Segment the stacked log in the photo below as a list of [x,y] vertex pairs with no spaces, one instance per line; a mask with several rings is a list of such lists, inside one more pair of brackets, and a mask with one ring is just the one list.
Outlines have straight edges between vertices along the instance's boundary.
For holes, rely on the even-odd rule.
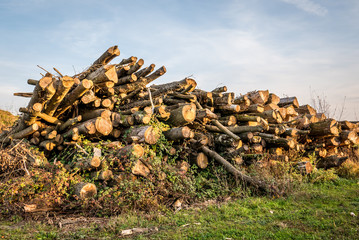
[[[28,84],[35,86],[33,93],[15,93],[16,96],[29,97],[30,101],[26,108],[20,108],[21,117],[13,129],[0,135],[1,142],[8,143],[15,139],[26,139],[46,152],[61,151],[68,145],[78,145],[81,135],[95,143],[108,140],[113,142],[106,147],[116,148],[118,161],[111,165],[118,166],[132,162],[132,174],[146,177],[151,171],[151,164],[143,158],[145,145],[155,145],[162,134],[169,140],[187,151],[182,158],[202,169],[207,167],[209,158],[213,158],[223,165],[230,172],[244,181],[261,189],[265,188],[264,184],[244,175],[231,164],[244,165],[253,164],[267,154],[271,153],[271,159],[288,159],[286,152],[294,150],[304,154],[316,153],[320,160],[317,167],[329,168],[340,165],[345,157],[342,149],[359,143],[358,132],[359,124],[346,121],[337,122],[333,119],[327,119],[324,114],[318,113],[310,105],[300,105],[296,97],[281,98],[267,90],[252,91],[236,97],[234,92],[227,92],[227,87],[223,86],[210,91],[199,90],[194,79],[188,78],[163,84],[150,84],[167,72],[164,66],[155,70],[155,63],[143,68],[145,60],[134,57],[124,58],[116,65],[109,62],[121,54],[116,45],[106,51],[86,70],[74,76],[55,75],[48,72],[39,80],[28,79]],[[92,172],[91,176],[97,180],[108,181],[119,176],[117,170],[105,168],[101,158],[101,149],[95,153],[88,153],[86,158],[79,159],[72,167]],[[82,183],[76,187],[76,194],[81,197],[91,196],[96,192],[93,185]],[[168,129],[156,129],[151,124],[152,119],[167,124]],[[186,164],[181,164],[181,172],[186,172]],[[85,193],[88,187],[92,193]]]

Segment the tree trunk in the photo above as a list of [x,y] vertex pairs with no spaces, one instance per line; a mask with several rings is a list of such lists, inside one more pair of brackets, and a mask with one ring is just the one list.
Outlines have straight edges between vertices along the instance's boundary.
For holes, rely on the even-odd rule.
[[79,198],[84,199],[94,197],[97,193],[97,189],[95,185],[91,183],[87,183],[81,182],[74,186],[74,194],[78,196]]
[[134,127],[129,129],[126,140],[130,143],[135,142],[142,143],[144,142],[151,145],[156,143],[160,137],[160,135],[158,131],[152,128],[154,127],[148,125],[146,126],[140,126],[142,127],[136,126]]
[[185,126],[183,127],[173,128],[169,130],[163,132],[166,138],[172,141],[177,141],[185,139],[192,138],[194,137],[194,133],[191,130],[191,129]]
[[176,109],[171,111],[169,119],[166,121],[170,124],[174,126],[182,126],[190,123],[194,121],[196,117],[196,105],[194,104],[186,104]]

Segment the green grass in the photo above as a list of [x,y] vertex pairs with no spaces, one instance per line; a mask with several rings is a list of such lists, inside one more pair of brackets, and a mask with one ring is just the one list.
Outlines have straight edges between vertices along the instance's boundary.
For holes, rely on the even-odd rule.
[[[121,236],[121,230],[137,227],[158,227],[159,231],[148,234],[131,236],[135,239],[358,239],[359,233],[359,183],[353,180],[340,179],[330,183],[305,185],[300,189],[287,198],[274,199],[267,197],[251,197],[227,202],[220,205],[213,204],[206,207],[183,210],[177,212],[155,213],[148,214],[132,212],[107,219],[103,219],[103,223],[95,223],[88,225],[62,229],[49,225],[39,223],[27,222],[15,216],[12,221],[1,221],[0,226],[0,238],[7,239],[115,239]],[[351,216],[351,211],[357,216]]]

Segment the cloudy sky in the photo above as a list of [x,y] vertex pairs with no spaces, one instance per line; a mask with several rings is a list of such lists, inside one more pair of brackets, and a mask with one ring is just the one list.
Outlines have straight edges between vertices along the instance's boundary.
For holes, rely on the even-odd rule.
[[340,112],[345,107],[341,119],[359,120],[359,0],[240,0],[205,1],[185,0],[139,0],[135,1],[87,0],[1,0],[0,5],[0,108],[15,111],[21,106],[25,106],[28,100],[12,96],[12,92],[27,92],[33,89],[25,83],[28,78],[38,79],[42,71],[35,65],[39,65],[49,70],[55,67],[64,74],[71,75],[84,69],[89,65],[110,46],[118,45],[122,55],[116,61],[133,55],[144,59],[146,65],[154,63],[159,67],[165,64],[167,72],[157,83],[180,80],[188,76],[195,78],[200,89],[211,90],[218,86],[225,85],[232,91],[238,94],[254,90],[268,89],[281,97],[288,96],[296,96],[301,104],[310,104],[312,99],[318,96],[331,104],[331,114],[339,118]]

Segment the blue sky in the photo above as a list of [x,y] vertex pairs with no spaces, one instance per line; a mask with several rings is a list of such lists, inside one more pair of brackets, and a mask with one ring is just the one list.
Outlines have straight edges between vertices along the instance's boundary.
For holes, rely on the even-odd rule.
[[1,0],[0,5],[0,108],[15,111],[21,106],[25,106],[28,100],[12,96],[12,92],[27,92],[33,89],[25,83],[28,78],[39,78],[41,70],[35,66],[40,65],[50,71],[54,66],[64,74],[71,75],[84,69],[92,63],[104,50],[113,45],[119,45],[121,55],[117,61],[133,55],[144,59],[146,65],[153,63],[158,67],[165,65],[168,71],[157,83],[179,80],[189,76],[195,77],[200,89],[210,90],[224,84],[232,91],[238,94],[254,90],[268,89],[280,96],[297,96],[300,104],[311,103],[311,97],[318,95],[322,98],[326,98],[331,106],[331,112],[338,117],[345,98],[345,109],[341,119],[359,120],[359,0],[239,0],[235,1],[155,0],[149,1],[73,0],[69,1],[41,0]]

